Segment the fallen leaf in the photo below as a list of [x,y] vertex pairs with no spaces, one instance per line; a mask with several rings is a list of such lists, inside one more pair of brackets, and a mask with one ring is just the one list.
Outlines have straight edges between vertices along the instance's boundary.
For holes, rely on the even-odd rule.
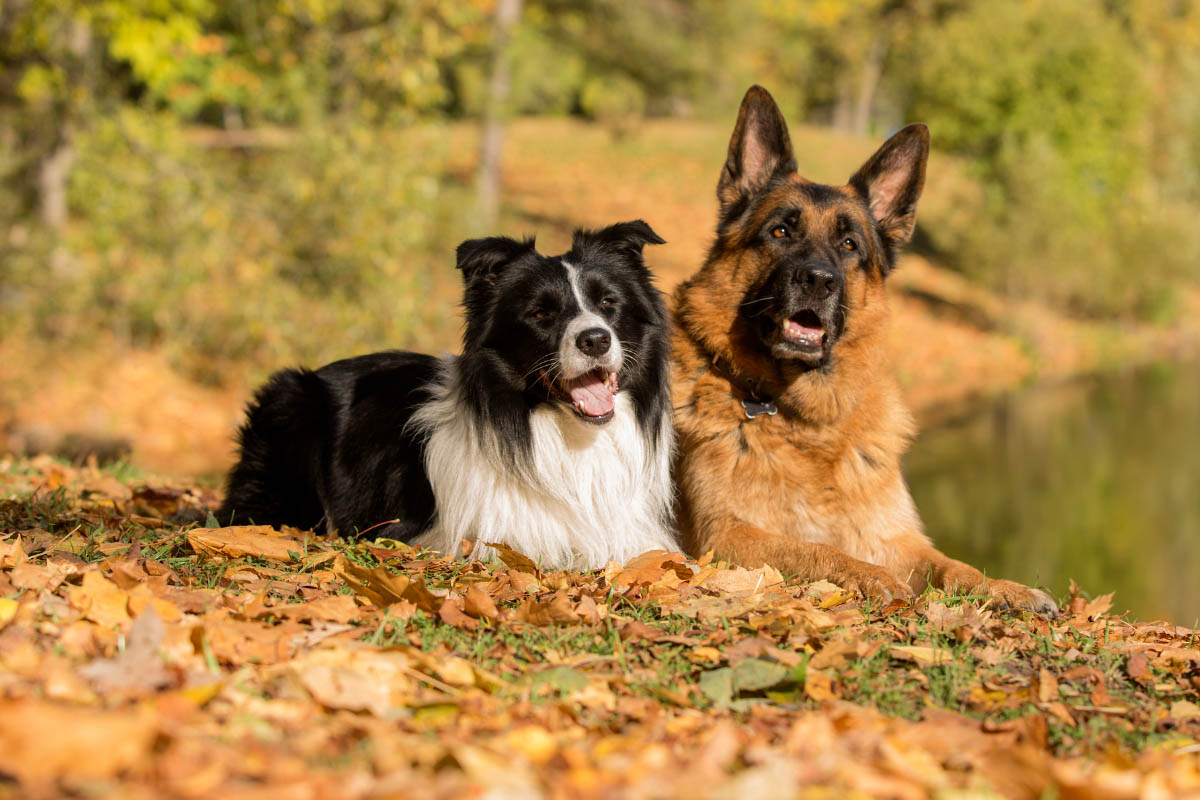
[[834,682],[832,676],[819,670],[807,669],[805,677],[804,690],[806,695],[817,702],[834,699],[836,696],[834,692]]
[[80,706],[28,700],[0,700],[0,771],[15,776],[23,784],[44,785],[62,776],[90,779],[110,779],[149,759],[157,731],[150,708],[114,711],[92,709]]
[[573,624],[579,622],[579,616],[574,612],[569,598],[561,594],[555,594],[549,602],[542,602],[534,597],[528,597],[516,611],[516,618],[521,621],[540,626],[556,624]]
[[1049,669],[1044,667],[1039,670],[1037,682],[1037,700],[1042,703],[1047,703],[1058,700],[1060,696],[1059,691],[1059,684],[1056,675]]
[[299,562],[305,551],[304,543],[282,536],[270,526],[234,526],[223,528],[195,528],[188,532],[187,539],[190,546],[197,552],[212,556],[232,559],[250,556],[286,563]]
[[345,595],[330,595],[317,598],[304,603],[281,605],[264,609],[260,615],[270,614],[282,618],[304,621],[319,620],[344,624],[360,617],[360,610],[352,597]]
[[1152,680],[1148,659],[1144,652],[1135,652],[1130,655],[1126,664],[1126,669],[1127,673],[1132,679],[1141,683],[1145,683]]
[[438,611],[439,618],[444,622],[454,627],[470,630],[478,629],[479,624],[478,620],[464,613],[462,600],[457,597],[448,597],[441,605]]
[[1200,717],[1200,708],[1197,704],[1187,700],[1177,700],[1170,706],[1169,717],[1175,720],[1182,720]]
[[1102,615],[1110,610],[1115,592],[1100,596],[1087,603],[1082,610],[1082,615],[1086,617],[1089,621],[1094,621]]
[[80,586],[72,589],[70,593],[71,603],[83,613],[84,617],[106,628],[125,627],[130,621],[128,610],[129,595],[105,577],[97,569],[85,572]]
[[160,651],[164,636],[165,628],[154,607],[150,606],[134,620],[126,637],[126,649],[112,659],[99,659],[79,668],[79,674],[91,681],[98,691],[106,693],[116,691],[148,693],[171,684],[171,677],[165,668]]
[[942,665],[952,662],[953,654],[951,650],[943,648],[936,648],[925,646],[892,646],[889,651],[892,656],[900,659],[912,661],[922,666]]
[[463,608],[466,613],[474,617],[495,620],[499,618],[500,612],[493,599],[482,589],[476,584],[471,584],[464,595]]
[[495,550],[499,559],[511,569],[541,577],[541,570],[533,560],[513,549],[505,543],[495,543],[489,542],[485,544]]

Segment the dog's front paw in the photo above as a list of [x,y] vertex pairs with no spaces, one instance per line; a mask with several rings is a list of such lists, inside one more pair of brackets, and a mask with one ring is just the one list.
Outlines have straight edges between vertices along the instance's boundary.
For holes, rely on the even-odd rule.
[[1059,610],[1053,598],[1042,590],[1030,588],[1012,581],[1004,580],[987,580],[981,588],[981,592],[998,597],[1005,607],[1015,610],[1031,612],[1047,618],[1055,619],[1059,618]]
[[898,579],[885,569],[868,565],[863,565],[837,581],[846,589],[857,592],[866,597],[875,597],[882,598],[885,603],[897,598],[904,598],[913,595],[910,587]]

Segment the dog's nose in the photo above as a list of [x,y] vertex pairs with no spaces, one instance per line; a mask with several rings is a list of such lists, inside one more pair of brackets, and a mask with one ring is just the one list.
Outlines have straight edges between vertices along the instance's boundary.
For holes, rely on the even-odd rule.
[[794,281],[798,284],[803,295],[815,300],[825,300],[838,289],[838,276],[831,270],[821,267],[800,267],[794,275]]
[[611,344],[611,336],[607,330],[600,328],[593,328],[582,331],[576,338],[576,346],[580,351],[589,356],[601,356],[609,351]]

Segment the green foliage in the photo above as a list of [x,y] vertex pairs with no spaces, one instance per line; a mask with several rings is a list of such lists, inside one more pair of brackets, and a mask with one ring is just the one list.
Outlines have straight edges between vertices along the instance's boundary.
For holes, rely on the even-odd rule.
[[96,125],[83,141],[71,188],[73,204],[82,214],[68,240],[70,254],[60,269],[45,270],[47,249],[29,245],[10,257],[3,280],[26,288],[20,299],[35,333],[74,343],[103,330],[133,344],[169,343],[179,363],[195,376],[216,379],[230,363],[250,363],[264,369],[291,362],[318,363],[407,340],[414,328],[432,323],[423,301],[430,289],[429,240],[436,236],[444,189],[427,175],[439,152],[436,130],[411,129],[401,138],[368,128],[298,130],[281,145],[242,152],[193,145],[171,118],[128,111]]
[[[984,190],[969,214],[960,217],[960,227],[928,230],[934,244],[968,273],[1014,295],[1041,297],[1086,314],[1132,313],[1155,318],[1170,311],[1172,287],[1197,275],[1200,243],[1187,219],[1197,207],[1164,203],[1152,192],[1145,142],[1149,74],[1130,45],[1128,32],[1099,0],[1072,0],[1059,3],[972,4],[914,38],[908,87],[912,97],[910,116],[929,122],[938,145],[969,157]],[[1153,264],[1131,279],[1129,267],[1153,253]],[[1172,248],[1154,248],[1155,240],[1172,240]]]
[[[0,324],[62,336],[97,325],[135,342],[159,341],[171,329],[206,359],[319,357],[324,351],[316,321],[344,326],[351,347],[410,330],[422,270],[399,267],[425,251],[446,196],[465,201],[439,164],[438,135],[419,126],[429,119],[476,117],[486,105],[492,5],[488,0],[180,0],[25,0],[0,6],[0,224],[10,232],[0,243]],[[645,115],[704,114],[728,123],[740,94],[751,81],[769,86],[793,123],[816,121],[876,139],[905,121],[922,118],[932,126],[935,147],[969,165],[934,224],[921,226],[925,244],[973,277],[1017,296],[1049,300],[1077,313],[1169,318],[1178,306],[1175,287],[1200,273],[1200,5],[1028,0],[999,4],[973,0],[836,0],[775,2],[528,0],[511,45],[513,112],[525,114],[573,114],[625,131]],[[71,225],[65,229],[47,200],[70,172]],[[213,287],[238,287],[221,299]]]

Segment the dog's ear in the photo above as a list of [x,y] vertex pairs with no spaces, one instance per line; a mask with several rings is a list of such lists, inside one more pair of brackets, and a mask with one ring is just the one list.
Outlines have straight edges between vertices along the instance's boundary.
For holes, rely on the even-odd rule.
[[773,176],[780,172],[790,172],[796,169],[791,140],[782,113],[769,93],[756,84],[748,90],[742,101],[737,122],[730,141],[726,162],[719,179],[717,193],[722,210],[762,189]]
[[463,272],[464,280],[469,283],[481,278],[491,278],[498,274],[503,268],[523,255],[534,251],[534,240],[530,238],[518,241],[508,237],[490,237],[465,241],[457,247],[457,267]]
[[661,237],[642,219],[619,223],[597,230],[578,230],[574,233],[572,250],[579,252],[595,247],[630,252],[640,256],[645,244],[664,244],[665,240]]
[[851,179],[850,183],[866,201],[889,247],[893,249],[907,243],[914,232],[917,204],[923,189],[929,146],[929,132],[927,126],[918,123],[907,126],[891,136]]

